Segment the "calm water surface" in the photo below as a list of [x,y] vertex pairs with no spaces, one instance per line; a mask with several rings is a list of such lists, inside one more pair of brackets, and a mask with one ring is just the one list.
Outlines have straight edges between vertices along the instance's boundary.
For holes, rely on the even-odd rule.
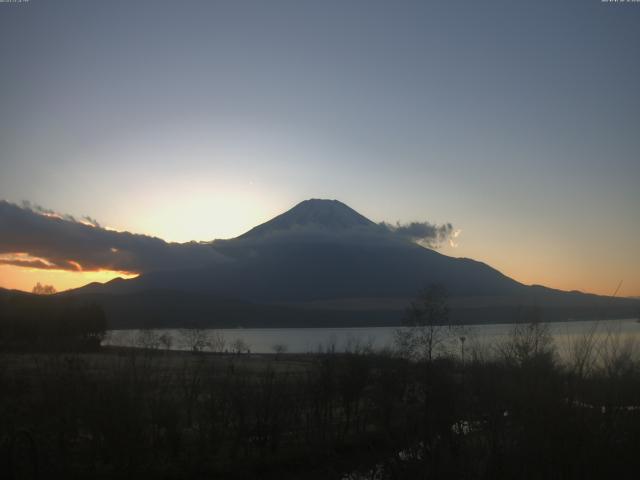
[[[231,350],[231,345],[239,339],[244,341],[251,353],[273,353],[275,345],[284,345],[288,353],[304,353],[331,350],[342,352],[364,347],[376,349],[392,348],[396,327],[363,327],[361,328],[319,328],[207,329],[203,331],[209,339],[224,338],[225,349]],[[640,323],[635,319],[620,320],[557,322],[548,324],[558,352],[562,356],[566,356],[580,338],[591,334],[597,345],[615,342],[620,345],[640,344]],[[456,331],[442,350],[458,354],[461,345],[460,336],[465,336],[465,349],[469,351],[474,348],[487,349],[506,341],[514,330],[515,324],[488,324],[482,325],[465,326],[463,331]],[[141,330],[113,330],[109,332],[102,345],[121,346],[141,346],[143,334]],[[172,338],[171,348],[177,350],[189,350],[189,343],[181,329],[155,329],[150,331],[157,335],[167,334]]]

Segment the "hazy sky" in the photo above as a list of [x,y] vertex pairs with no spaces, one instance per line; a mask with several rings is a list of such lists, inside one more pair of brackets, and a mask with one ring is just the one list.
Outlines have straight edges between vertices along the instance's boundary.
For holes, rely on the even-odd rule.
[[[31,0],[25,3],[0,3],[0,198],[17,203],[25,199],[60,212],[94,217],[106,226],[178,241],[232,237],[310,197],[338,198],[373,220],[450,222],[462,231],[457,248],[443,247],[443,254],[476,258],[525,283],[540,283],[554,287],[611,293],[622,280],[621,294],[640,296],[640,3],[604,3],[599,0],[465,1],[163,1]],[[64,287],[89,279],[78,274],[36,271],[0,266],[0,286],[28,288],[37,278]]]

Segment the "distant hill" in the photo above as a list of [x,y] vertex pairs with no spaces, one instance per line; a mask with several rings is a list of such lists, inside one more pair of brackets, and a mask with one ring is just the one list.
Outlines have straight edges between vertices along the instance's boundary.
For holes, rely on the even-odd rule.
[[613,299],[574,292],[564,292],[539,286],[525,286],[483,263],[469,259],[449,257],[393,234],[339,201],[313,199],[302,202],[288,211],[234,239],[211,241],[210,247],[231,260],[206,268],[151,272],[129,280],[118,279],[104,284],[92,284],[64,294],[89,296],[103,304],[110,322],[120,327],[143,324],[182,325],[190,322],[224,326],[332,326],[397,324],[408,301],[430,283],[444,284],[450,294],[454,317],[466,322],[512,321],[534,307],[541,312],[542,319],[625,317],[634,314],[640,302],[628,299]]
[[0,287],[0,297],[4,297],[16,295],[21,296],[28,296],[33,294],[29,293],[23,291],[11,289],[7,289]]

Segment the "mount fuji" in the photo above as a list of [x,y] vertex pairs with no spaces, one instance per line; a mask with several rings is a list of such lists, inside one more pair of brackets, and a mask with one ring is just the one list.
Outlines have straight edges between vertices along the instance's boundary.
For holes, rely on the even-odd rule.
[[542,319],[551,320],[625,315],[637,307],[638,302],[523,285],[485,264],[471,259],[446,256],[396,234],[386,226],[375,223],[337,200],[310,199],[300,203],[289,210],[233,239],[212,241],[207,245],[225,257],[226,261],[196,268],[148,272],[130,280],[117,279],[105,284],[91,284],[64,294],[89,297],[104,306],[113,327],[202,325],[225,327],[394,325],[400,321],[404,307],[422,288],[435,283],[443,285],[449,293],[453,317],[466,322],[517,321],[534,309]]

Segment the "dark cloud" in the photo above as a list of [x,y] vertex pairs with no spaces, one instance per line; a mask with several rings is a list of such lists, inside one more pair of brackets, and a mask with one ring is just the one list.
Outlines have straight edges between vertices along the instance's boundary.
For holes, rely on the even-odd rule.
[[0,258],[0,265],[12,265],[16,266],[48,270],[61,270],[82,271],[77,262],[65,262],[64,264],[60,265],[53,264],[41,259],[33,258],[10,257],[8,258]]
[[397,223],[394,225],[383,222],[379,224],[359,225],[338,229],[328,228],[319,224],[296,225],[283,229],[275,229],[268,231],[261,231],[259,235],[246,235],[230,240],[217,240],[213,242],[214,246],[225,249],[232,245],[236,247],[244,247],[248,248],[267,245],[313,243],[354,244],[365,246],[383,246],[392,243],[399,243],[414,242],[430,248],[437,248],[447,241],[453,245],[453,239],[458,235],[452,224],[435,225],[428,222],[413,222],[406,224]]
[[451,224],[436,225],[428,222],[358,225],[347,228],[330,228],[320,225],[295,225],[285,229],[276,229],[230,240],[220,240],[209,243],[169,243],[159,238],[104,229],[95,219],[85,216],[78,220],[69,215],[61,215],[51,210],[26,202],[20,206],[0,200],[0,264],[51,270],[83,271],[112,270],[137,273],[205,267],[229,261],[231,257],[238,257],[234,253],[250,254],[255,247],[294,243],[326,242],[363,245],[381,245],[398,242],[416,242],[433,249],[455,237],[456,233]]
[[353,226],[341,229],[333,229],[315,224],[295,225],[282,229],[275,229],[271,231],[262,231],[259,235],[251,236],[242,236],[227,240],[216,240],[211,244],[218,248],[227,248],[231,247],[248,248],[275,245],[300,244],[317,244],[322,243],[368,245],[385,244],[399,240],[387,231],[374,224],[370,226]]
[[85,217],[78,221],[70,215],[61,215],[37,205],[25,202],[20,206],[4,201],[0,202],[0,263],[34,268],[93,271],[102,269],[141,273],[152,271],[200,267],[228,261],[223,255],[213,249],[211,245],[194,242],[184,243],[169,243],[154,237],[104,229],[93,218]]

